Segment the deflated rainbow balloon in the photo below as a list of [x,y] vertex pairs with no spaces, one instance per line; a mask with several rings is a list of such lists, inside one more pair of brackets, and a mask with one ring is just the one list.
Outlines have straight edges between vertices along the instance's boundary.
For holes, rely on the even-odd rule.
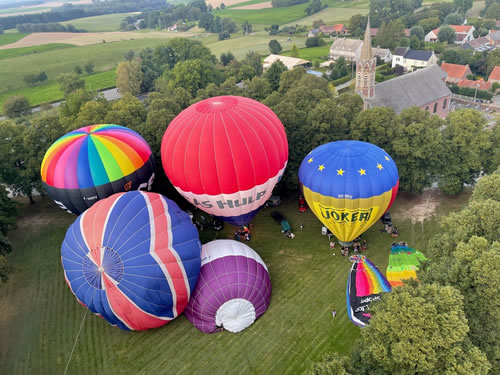
[[420,251],[404,246],[398,246],[391,247],[391,252],[389,258],[389,263],[386,272],[386,276],[392,287],[405,285],[402,280],[417,279],[416,271],[418,270],[420,263],[428,259]]

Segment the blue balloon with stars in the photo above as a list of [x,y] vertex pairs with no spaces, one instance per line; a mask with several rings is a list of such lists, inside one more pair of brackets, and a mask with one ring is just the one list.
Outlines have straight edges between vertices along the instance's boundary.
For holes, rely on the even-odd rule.
[[319,146],[308,154],[302,162],[299,171],[299,180],[302,186],[305,199],[313,212],[326,227],[342,242],[348,244],[374,224],[389,208],[394,201],[399,187],[399,178],[396,164],[384,150],[375,145],[366,142],[345,140],[329,143]]

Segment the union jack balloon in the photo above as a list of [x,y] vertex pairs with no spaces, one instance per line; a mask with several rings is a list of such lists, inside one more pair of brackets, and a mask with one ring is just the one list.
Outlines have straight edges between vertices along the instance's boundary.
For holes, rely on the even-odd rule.
[[234,225],[245,225],[249,223],[260,208],[272,194],[272,190],[283,174],[288,160],[288,145],[284,127],[276,115],[266,106],[252,99],[235,96],[221,96],[207,99],[194,104],[183,111],[170,123],[163,137],[161,151],[162,163],[167,176],[182,196],[195,206]]
[[187,304],[198,278],[201,260],[201,247],[197,230],[186,213],[180,210],[174,202],[158,194],[138,191],[118,193],[96,203],[77,218],[67,231],[62,247],[62,263],[66,280],[77,300],[91,311],[105,319],[109,323],[125,330],[144,330],[161,326],[172,320],[182,313]]

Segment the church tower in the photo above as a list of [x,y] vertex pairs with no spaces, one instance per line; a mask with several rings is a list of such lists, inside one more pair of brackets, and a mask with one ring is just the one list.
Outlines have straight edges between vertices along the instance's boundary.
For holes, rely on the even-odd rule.
[[370,20],[368,16],[368,20],[365,33],[364,40],[361,51],[359,60],[357,61],[356,72],[356,80],[355,91],[364,99],[370,98],[374,97],[375,93],[376,58],[372,55],[372,48],[370,30]]

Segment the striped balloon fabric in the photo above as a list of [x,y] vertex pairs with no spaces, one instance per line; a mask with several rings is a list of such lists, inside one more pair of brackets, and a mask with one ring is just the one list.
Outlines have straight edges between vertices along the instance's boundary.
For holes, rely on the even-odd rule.
[[417,279],[417,275],[416,272],[423,261],[427,260],[424,254],[419,251],[409,247],[400,245],[392,246],[389,258],[389,263],[386,272],[387,278],[392,287],[405,285],[404,284],[403,280]]
[[122,192],[144,188],[149,189],[153,181],[155,168],[154,159],[148,144],[138,133],[125,127],[117,125],[106,124],[87,126],[73,131],[58,139],[47,151],[42,162],[41,169],[42,180],[45,188],[51,197],[63,208],[75,214],[80,214],[99,200],[118,192]]
[[192,297],[185,311],[186,316],[201,332],[210,333],[216,332],[219,327],[234,333],[239,332],[248,327],[267,310],[271,296],[271,283],[269,274],[266,266],[258,254],[248,246],[240,242],[231,240],[215,240],[202,246],[202,263],[199,280]]
[[119,193],[100,201],[82,214],[76,220],[68,229],[61,249],[62,263],[66,280],[78,301],[94,313],[101,316],[108,322],[125,330],[142,330],[162,326],[182,313],[197,282],[201,263],[200,255],[201,249],[197,230],[186,213],[180,210],[174,202],[158,194],[138,191],[124,193]]
[[192,105],[183,111],[169,124],[162,141],[161,151],[163,167],[168,178],[183,197],[198,208],[233,225],[247,225],[256,214],[258,210],[272,194],[272,190],[283,174],[288,161],[288,144],[285,130],[280,120],[268,107],[252,99],[235,96],[220,96],[207,99]]
[[371,316],[369,309],[370,303],[381,298],[380,293],[391,292],[391,286],[387,280],[375,265],[369,259],[362,255],[354,255],[349,258],[353,263],[348,279],[346,292],[347,300],[347,310],[349,318],[353,323],[361,327],[367,325]]

